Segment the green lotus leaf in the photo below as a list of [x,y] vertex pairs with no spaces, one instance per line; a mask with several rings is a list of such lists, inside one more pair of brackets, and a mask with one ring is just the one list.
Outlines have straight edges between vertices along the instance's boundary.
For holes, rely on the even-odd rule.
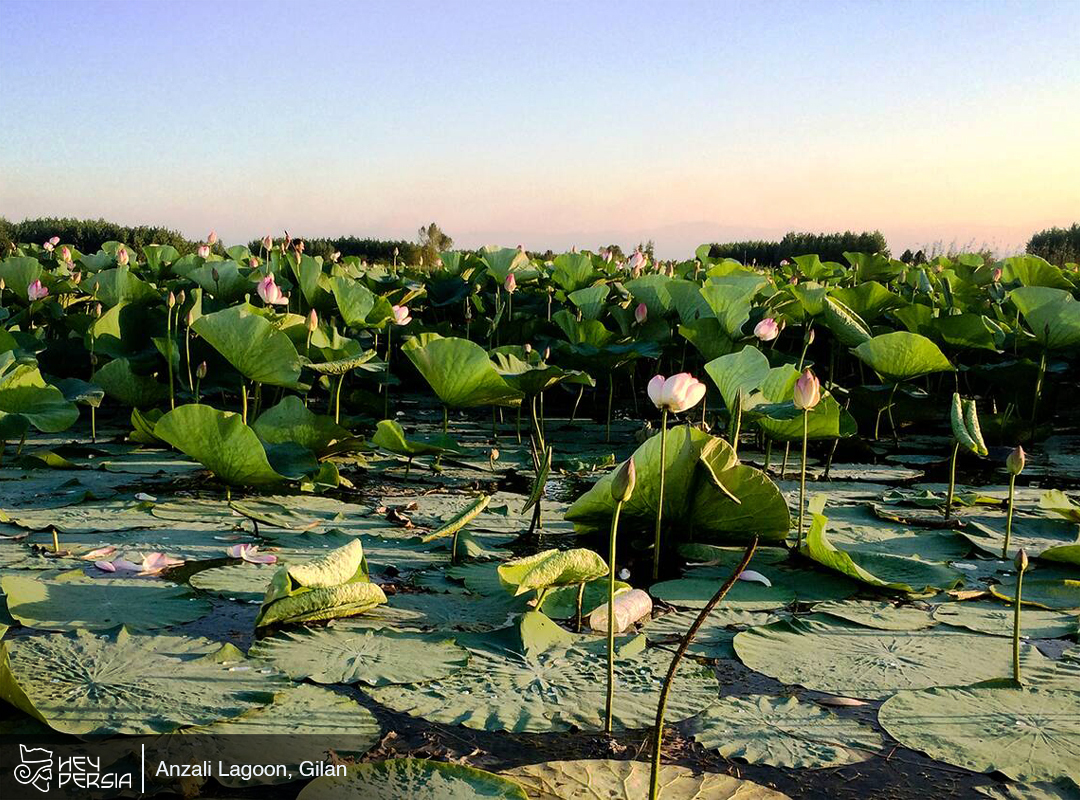
[[872,322],[885,312],[906,304],[904,299],[876,281],[866,281],[853,288],[846,288],[836,289],[830,292],[830,296],[834,301],[838,301],[865,322]]
[[575,585],[588,582],[607,574],[608,566],[598,554],[588,549],[578,548],[562,551],[553,549],[540,552],[534,555],[508,561],[498,567],[499,578],[515,596],[536,590],[559,586]]
[[122,304],[160,301],[161,295],[157,289],[132,274],[129,266],[120,266],[115,268],[103,270],[90,277],[83,286],[84,291],[92,295],[107,308]]
[[317,415],[308,408],[299,397],[291,395],[284,398],[276,405],[263,412],[254,422],[251,427],[261,440],[269,444],[279,444],[287,442],[293,442],[319,455],[326,453],[332,443],[349,438],[349,432],[334,422],[332,417],[325,415]]
[[226,303],[232,303],[243,300],[245,294],[253,293],[254,285],[247,275],[240,272],[240,265],[232,261],[209,261],[201,266],[181,271],[175,264],[173,269],[196,283],[204,294]]
[[93,374],[93,381],[102,388],[107,396],[124,404],[136,407],[150,407],[168,398],[168,387],[153,376],[137,374],[132,368],[131,363],[128,358],[115,358],[104,365]]
[[565,370],[545,362],[538,352],[526,353],[522,347],[506,346],[492,351],[496,370],[507,384],[527,397],[534,397],[544,390],[560,383],[570,383],[594,387],[595,382],[590,376],[577,370]]
[[697,742],[708,749],[717,750],[724,758],[785,768],[818,769],[865,761],[882,748],[882,739],[873,729],[855,720],[838,716],[814,704],[800,701],[794,697],[781,698],[759,695],[747,697],[724,697],[689,723],[689,732]]
[[293,388],[298,386],[300,375],[300,359],[289,337],[245,304],[202,316],[193,323],[192,330],[204,339],[246,378],[264,384]]
[[190,404],[177,407],[164,415],[153,428],[156,436],[201,463],[223,482],[238,486],[250,485],[255,486],[279,482],[285,478],[271,466],[265,449],[254,430],[243,423],[241,416],[235,413],[219,411],[210,406],[199,404]]
[[522,394],[510,386],[498,373],[482,347],[468,340],[457,338],[444,338],[435,334],[426,333],[411,338],[402,346],[402,350],[417,368],[444,404],[452,408],[465,408],[492,404],[496,405],[515,406],[520,404]]
[[857,314],[838,299],[827,296],[824,299],[824,307],[823,316],[826,324],[836,337],[839,342],[850,347],[858,346],[870,340],[872,336],[868,326]]
[[877,601],[848,599],[821,603],[814,606],[814,613],[826,614],[867,627],[889,631],[898,631],[919,630],[931,627],[937,623],[934,617],[929,610],[907,604],[899,604],[889,601]]
[[953,371],[954,367],[932,341],[921,335],[904,331],[897,331],[876,336],[852,349],[855,355],[878,374],[887,380],[897,382],[936,372]]
[[524,790],[515,782],[492,773],[464,765],[413,758],[404,758],[348,765],[347,776],[327,776],[316,778],[304,787],[296,800],[419,800],[475,800],[479,798],[491,798],[495,800],[528,800]]
[[681,336],[694,345],[703,358],[711,361],[730,353],[734,345],[733,340],[722,332],[720,321],[713,317],[702,317],[685,324],[680,324],[678,330]]
[[44,271],[42,265],[35,257],[13,256],[0,261],[0,279],[4,280],[7,289],[13,293],[24,302],[28,301],[27,287],[34,281],[41,279]]
[[[501,773],[520,783],[533,800],[578,800],[589,797],[611,800],[641,800],[648,797],[652,769],[647,762],[631,760],[573,760],[569,761],[554,761],[517,767]],[[776,790],[722,773],[698,772],[687,767],[666,764],[660,766],[659,783],[665,800],[787,800],[787,796]]]
[[[557,255],[553,261],[554,267],[551,279],[569,294],[586,286],[593,280],[595,272],[591,257],[584,253],[566,253]],[[604,294],[606,298],[607,290],[604,286]]]
[[739,396],[745,400],[753,392],[760,389],[770,372],[770,365],[767,357],[757,347],[747,346],[738,352],[722,356],[706,363],[704,369],[719,390],[728,409],[736,408]]
[[[1011,637],[1013,633],[1014,610],[1012,606],[991,602],[944,602],[933,611],[934,619],[947,624],[994,636]],[[1024,609],[1022,615],[1022,632],[1025,637],[1043,639],[1075,636],[1078,629],[1078,617],[1072,614],[1040,609]]]
[[445,436],[441,435],[426,437],[429,441],[406,438],[404,430],[400,424],[393,420],[382,420],[377,425],[375,434],[371,438],[371,443],[387,451],[410,458],[428,455],[439,455],[446,452],[457,452],[457,443]]
[[202,725],[237,716],[272,702],[276,694],[289,686],[287,679],[275,671],[252,669],[239,649],[206,639],[167,635],[135,635],[122,628],[115,636],[103,636],[85,630],[6,641],[0,651],[0,697],[59,732],[81,736],[135,735],[171,732],[185,726]]
[[936,589],[950,589],[963,582],[962,575],[957,571],[944,565],[900,556],[862,551],[847,552],[834,546],[826,534],[827,517],[822,514],[814,513],[803,552],[816,562],[849,577],[875,587],[906,593],[924,593]]
[[720,321],[723,331],[729,337],[737,340],[741,335],[743,325],[748,321],[752,301],[755,295],[767,285],[767,278],[753,273],[743,272],[720,277],[709,277],[700,291],[713,316]]
[[974,771],[1001,773],[1014,780],[1031,781],[1051,781],[1064,777],[1080,783],[1080,692],[1021,687],[1001,681],[997,685],[961,686],[901,692],[888,700],[879,710],[879,719],[884,729],[904,746],[927,753],[933,759]]
[[[1023,606],[1032,606],[1037,608],[1055,610],[1080,610],[1080,580],[1070,579],[1062,580],[1038,577],[1041,572],[1037,571],[1023,580],[1021,601]],[[990,593],[999,599],[1011,603],[1015,601],[1016,587],[1015,577],[989,587]]]
[[933,320],[933,326],[944,341],[948,344],[958,347],[999,351],[1004,347],[1006,334],[1004,329],[995,322],[981,314],[973,313],[962,313],[962,314],[938,317]]
[[271,579],[278,569],[273,565],[243,562],[201,570],[188,579],[191,586],[201,591],[208,592],[227,599],[245,602],[261,602]]
[[604,310],[606,300],[610,290],[607,284],[600,285],[579,289],[568,294],[568,298],[581,312],[584,319],[589,320],[597,319]]
[[1038,342],[1044,347],[1051,350],[1061,350],[1077,346],[1080,342],[1080,305],[1069,290],[1034,286],[1017,288],[1009,293],[1009,297],[1020,312]]
[[1042,258],[1032,255],[1022,255],[1006,258],[1002,264],[1002,280],[1007,283],[1017,281],[1025,287],[1049,287],[1066,290],[1072,290],[1072,286],[1061,269],[1051,264]]
[[1074,523],[1080,523],[1080,508],[1063,491],[1052,489],[1041,494],[1039,502],[1039,508],[1055,513]]
[[489,272],[500,286],[504,283],[510,272],[520,270],[528,265],[528,257],[524,252],[516,248],[503,248],[495,246],[485,246],[479,251],[479,255]]
[[51,433],[67,430],[78,418],[79,412],[75,404],[68,401],[57,387],[47,384],[36,365],[15,363],[13,353],[0,353],[0,426],[9,427],[25,431],[27,423],[42,432]]
[[[777,619],[772,614],[732,608],[725,602],[716,607],[696,633],[687,650],[688,654],[710,659],[735,659],[735,654],[732,645],[733,638],[739,630],[756,625],[764,625]],[[650,643],[662,643],[673,644],[683,639],[701,611],[696,609],[669,613],[645,622],[644,632]],[[713,584],[713,595],[718,584]]]
[[650,316],[663,317],[673,309],[673,300],[668,290],[668,286],[672,279],[664,275],[658,274],[650,274],[626,282],[625,287],[630,293],[635,304],[644,302]]
[[362,328],[367,326],[369,316],[375,307],[377,298],[375,294],[360,282],[346,277],[335,277],[330,280],[331,289],[336,300],[338,309],[347,327]]

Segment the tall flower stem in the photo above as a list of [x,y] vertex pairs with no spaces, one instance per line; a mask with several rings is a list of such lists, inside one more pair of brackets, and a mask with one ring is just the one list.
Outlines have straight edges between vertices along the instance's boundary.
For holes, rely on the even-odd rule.
[[959,446],[959,442],[955,442],[951,458],[949,482],[945,512],[945,518],[948,519],[951,517],[952,506],[954,497],[956,464]]
[[383,419],[389,418],[390,369],[392,341],[392,327],[388,325],[387,330],[386,357],[385,358],[384,401],[384,410]]
[[191,333],[191,326],[187,325],[185,332],[185,358],[187,369],[187,373],[189,388],[194,394],[194,383],[191,362],[191,353],[190,349]]
[[612,733],[612,715],[614,688],[614,635],[615,623],[614,604],[616,575],[615,571],[616,557],[616,541],[618,524],[623,502],[617,500],[612,519],[609,537],[609,550],[608,615],[607,638],[608,645],[607,660],[608,675],[605,717],[605,733]]
[[662,517],[664,498],[666,463],[666,429],[668,412],[666,408],[662,410],[660,450],[660,468],[659,493],[655,525],[652,578],[655,582],[659,576],[661,539]]
[[663,721],[668,697],[679,664],[696,634],[714,608],[720,603],[749,564],[756,550],[759,539],[755,536],[750,545],[746,548],[740,563],[700,613],[681,642],[673,658],[660,693],[654,732],[649,800],[658,800],[660,791],[659,782],[663,728]]
[[1002,559],[1008,558],[1007,553],[1010,544],[1012,524],[1013,520],[1015,487],[1016,475],[1010,473],[1008,502],[1005,537],[1002,552]]
[[[166,350],[167,368],[170,408],[175,410],[174,381],[172,355],[173,349],[173,311],[171,307],[167,309],[167,327]],[[170,302],[172,296],[170,293]]]
[[609,373],[609,389],[607,405],[606,430],[606,437],[605,442],[611,442],[611,421],[614,390],[614,371]]
[[1013,649],[1013,678],[1018,684],[1021,680],[1020,655],[1021,609],[1022,582],[1025,570],[1025,566],[1018,566],[1017,573],[1016,595],[1014,601]]
[[241,384],[242,416],[242,420],[245,425],[247,424],[248,410],[248,401],[246,384],[242,379]]
[[804,528],[805,495],[807,456],[808,423],[809,409],[803,411],[803,426],[800,474],[799,511],[798,528],[797,548],[801,548]]
[[1036,434],[1037,416],[1038,404],[1042,386],[1045,375],[1047,362],[1047,356],[1045,348],[1041,357],[1034,393],[1030,427],[1031,429],[1031,440],[1034,441]]

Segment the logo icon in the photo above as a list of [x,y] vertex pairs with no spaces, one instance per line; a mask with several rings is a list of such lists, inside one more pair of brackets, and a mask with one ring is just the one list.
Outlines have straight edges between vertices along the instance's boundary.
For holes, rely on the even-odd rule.
[[20,784],[34,786],[38,791],[48,792],[53,775],[53,751],[42,748],[30,748],[20,743],[20,755],[21,763],[14,769],[14,776]]

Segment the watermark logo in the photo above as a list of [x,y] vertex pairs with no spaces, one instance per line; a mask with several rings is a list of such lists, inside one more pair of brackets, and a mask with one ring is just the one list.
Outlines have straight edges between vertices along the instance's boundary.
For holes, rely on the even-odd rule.
[[30,748],[25,745],[20,744],[20,758],[21,762],[14,770],[15,779],[22,785],[31,785],[39,791],[48,793],[53,775],[53,751],[42,748]]
[[53,750],[20,744],[20,762],[13,771],[15,780],[21,785],[30,786],[43,793],[47,793],[52,789],[61,789],[65,787],[76,787],[80,789],[109,789],[132,788],[133,778],[131,773],[111,772],[102,772],[101,758],[84,755],[57,755]]

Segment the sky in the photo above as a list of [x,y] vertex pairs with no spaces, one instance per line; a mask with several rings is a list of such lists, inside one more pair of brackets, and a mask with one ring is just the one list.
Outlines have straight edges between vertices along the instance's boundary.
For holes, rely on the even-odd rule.
[[462,248],[493,244],[559,250],[653,239],[661,257],[688,257],[700,242],[780,237],[787,231],[882,230],[895,253],[909,247],[985,247],[1014,252],[1038,229],[1080,221],[1080,4],[1074,0],[838,2],[541,1],[245,2],[0,0],[0,215],[12,220],[41,216],[103,217],[125,224],[162,224],[199,239],[213,229],[229,244],[272,233],[416,239],[418,226],[435,220]]

